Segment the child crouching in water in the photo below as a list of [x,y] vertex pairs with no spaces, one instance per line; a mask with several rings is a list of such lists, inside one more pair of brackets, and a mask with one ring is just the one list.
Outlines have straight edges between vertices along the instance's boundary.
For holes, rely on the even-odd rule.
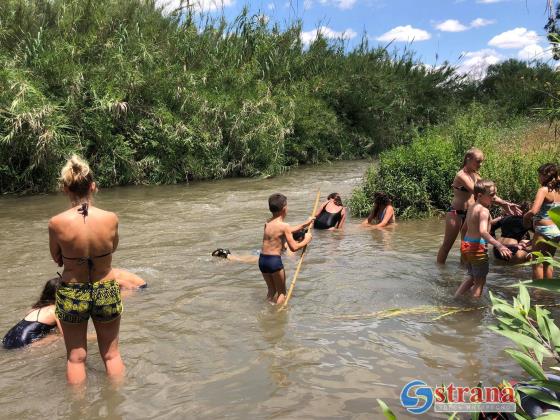
[[313,223],[314,218],[309,218],[305,223],[293,227],[284,222],[287,212],[287,197],[281,194],[274,194],[269,197],[269,206],[272,216],[265,224],[264,229],[262,250],[259,259],[259,267],[268,288],[267,299],[270,303],[282,304],[286,297],[286,286],[285,273],[281,257],[281,253],[286,242],[290,250],[294,252],[306,246],[311,240],[312,236],[310,230],[306,233],[304,238],[300,243],[293,239],[293,232],[299,231]]
[[474,190],[475,204],[469,207],[466,217],[467,231],[465,236],[461,242],[461,254],[465,263],[467,271],[467,276],[456,292],[455,297],[462,295],[471,290],[473,297],[480,297],[489,271],[489,264],[487,244],[490,242],[505,259],[511,258],[511,251],[505,246],[492,237],[489,231],[491,220],[489,209],[496,196],[496,188],[494,182],[486,180],[479,180],[475,183]]

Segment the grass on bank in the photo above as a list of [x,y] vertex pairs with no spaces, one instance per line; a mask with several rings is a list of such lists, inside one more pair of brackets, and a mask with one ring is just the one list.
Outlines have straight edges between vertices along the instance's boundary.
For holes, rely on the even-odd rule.
[[541,121],[527,117],[519,117],[505,120],[498,118],[488,107],[473,105],[448,123],[418,133],[411,144],[394,148],[381,153],[377,162],[366,171],[363,184],[353,192],[350,204],[353,214],[363,216],[369,213],[372,207],[373,195],[376,191],[384,191],[393,197],[397,216],[404,219],[429,216],[447,210],[453,195],[451,184],[456,173],[461,167],[465,151],[472,147],[478,147],[484,152],[485,160],[481,169],[481,176],[496,182],[498,193],[501,197],[514,202],[532,201],[538,187],[537,168],[545,162],[560,162],[560,143],[554,128]]

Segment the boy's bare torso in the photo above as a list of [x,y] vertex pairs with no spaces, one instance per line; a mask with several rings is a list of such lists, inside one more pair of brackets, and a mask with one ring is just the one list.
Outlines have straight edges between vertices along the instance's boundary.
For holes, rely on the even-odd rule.
[[285,237],[288,224],[282,221],[280,217],[278,217],[269,220],[265,225],[264,229],[263,238],[262,253],[266,255],[281,255],[281,253],[284,248]]

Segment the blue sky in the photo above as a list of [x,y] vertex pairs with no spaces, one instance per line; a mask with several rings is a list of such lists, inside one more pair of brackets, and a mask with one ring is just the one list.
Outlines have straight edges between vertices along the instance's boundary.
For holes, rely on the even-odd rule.
[[[511,57],[529,60],[534,58],[550,61],[550,49],[546,42],[544,26],[548,17],[545,0],[291,0],[262,0],[249,2],[238,0],[198,0],[201,7],[214,13],[224,13],[229,19],[237,16],[244,5],[249,5],[251,12],[266,15],[272,22],[277,21],[284,24],[298,18],[303,21],[303,41],[308,42],[314,38],[318,26],[327,37],[345,37],[350,48],[358,42],[365,31],[372,45],[385,45],[392,41],[392,45],[403,48],[410,44],[420,60],[428,65],[437,65],[445,59],[463,71],[477,77],[484,73],[487,66]],[[179,0],[159,0],[175,3]]]

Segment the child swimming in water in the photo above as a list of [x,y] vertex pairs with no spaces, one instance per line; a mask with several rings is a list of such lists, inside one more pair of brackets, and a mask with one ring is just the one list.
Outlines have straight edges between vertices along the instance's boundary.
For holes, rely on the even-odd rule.
[[301,230],[313,223],[314,218],[310,218],[304,223],[293,227],[284,222],[288,209],[286,196],[277,193],[270,196],[268,201],[272,217],[266,222],[264,227],[262,251],[259,257],[259,268],[267,285],[268,290],[267,299],[270,303],[282,304],[286,297],[285,273],[281,257],[281,253],[286,242],[290,250],[294,252],[306,246],[311,241],[312,237],[310,230],[306,233],[304,238],[300,243],[293,239],[293,233]]
[[476,200],[475,204],[469,207],[466,215],[467,231],[465,236],[461,242],[461,253],[466,266],[467,272],[466,277],[456,292],[455,297],[457,297],[471,291],[473,297],[480,297],[489,271],[489,264],[487,243],[491,243],[505,259],[511,258],[511,251],[505,246],[492,237],[489,231],[491,220],[490,213],[488,209],[492,204],[496,195],[496,188],[494,182],[486,180],[478,180],[474,186],[474,197]]

